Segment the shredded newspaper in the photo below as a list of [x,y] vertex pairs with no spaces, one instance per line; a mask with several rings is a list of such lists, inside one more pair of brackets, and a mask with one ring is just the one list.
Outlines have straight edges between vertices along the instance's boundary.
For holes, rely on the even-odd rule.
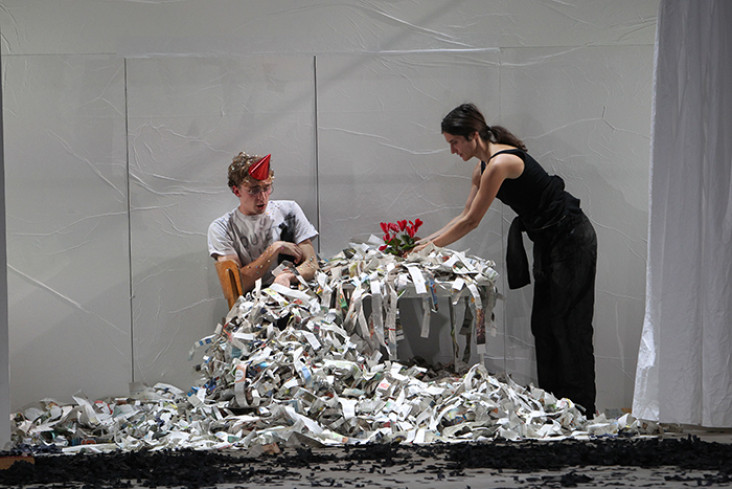
[[[498,296],[494,263],[447,249],[431,247],[403,258],[382,253],[372,244],[354,244],[324,264],[311,285],[303,281],[298,289],[277,285],[253,290],[237,302],[214,333],[196,342],[190,355],[202,354],[199,382],[185,391],[169,384],[136,387],[129,397],[92,401],[78,394],[71,405],[45,399],[12,415],[13,444],[60,447],[64,452],[187,448],[200,449],[249,449],[276,444],[286,446],[320,446],[371,443],[447,443],[534,439],[553,440],[609,435],[651,433],[658,428],[625,415],[615,420],[601,415],[589,420],[570,399],[559,399],[537,387],[519,385],[506,376],[491,376],[480,361],[461,374],[445,372],[437,376],[429,368],[398,361],[395,344],[401,340],[398,301],[405,297],[422,298],[425,314],[419,327],[423,336],[429,332],[429,312],[438,307],[438,297],[448,297],[450,306],[466,301],[460,335],[474,335],[480,352],[486,341],[485,328],[495,332],[491,314]],[[455,341],[453,372],[464,367],[470,351],[460,356]],[[456,320],[451,306],[453,328]]]

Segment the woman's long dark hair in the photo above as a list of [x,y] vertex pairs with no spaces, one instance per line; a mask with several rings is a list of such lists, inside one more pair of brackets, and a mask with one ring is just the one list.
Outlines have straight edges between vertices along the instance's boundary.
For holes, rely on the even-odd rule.
[[467,103],[459,106],[448,113],[443,119],[441,125],[441,132],[455,135],[462,136],[469,140],[474,132],[478,132],[479,136],[485,141],[489,141],[496,144],[504,144],[516,147],[524,151],[527,151],[525,144],[508,130],[501,126],[488,126],[483,115],[473,103]]

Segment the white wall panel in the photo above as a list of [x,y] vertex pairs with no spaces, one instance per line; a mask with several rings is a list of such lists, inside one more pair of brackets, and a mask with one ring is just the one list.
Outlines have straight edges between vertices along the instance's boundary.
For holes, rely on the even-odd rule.
[[617,45],[646,44],[653,41],[658,0],[457,0],[393,0],[389,1],[335,0],[304,2],[293,0],[217,0],[195,1],[173,0],[67,0],[62,2],[45,0],[1,0],[0,16],[3,24],[3,49],[18,54],[53,53],[117,53],[124,56],[147,56],[151,54],[173,54],[330,53],[369,53],[393,50],[464,49],[490,47]]
[[[134,379],[150,383],[163,380],[185,386],[193,377],[187,355],[192,342],[212,329],[226,310],[211,261],[206,255],[206,229],[210,221],[237,204],[226,187],[225,170],[233,155],[242,149],[272,153],[277,178],[274,198],[297,198],[322,232],[322,256],[337,252],[351,238],[379,232],[378,221],[421,216],[427,232],[443,224],[463,207],[472,166],[451,155],[439,131],[439,121],[452,107],[468,99],[480,105],[491,123],[502,122],[523,137],[542,163],[563,176],[596,225],[600,241],[596,343],[600,407],[629,407],[644,297],[647,184],[652,56],[658,0],[463,0],[394,1],[390,2],[326,1],[308,5],[293,0],[251,1],[229,0],[186,1],[0,0],[9,280],[11,390],[13,408],[48,395],[67,399],[81,387],[92,397],[125,393],[134,367]],[[530,289],[509,293],[498,309],[499,336],[489,344],[489,367],[496,372],[507,368],[521,383],[534,379],[533,340],[528,329],[531,295]],[[454,246],[501,263],[511,210],[495,205],[477,231]],[[127,184],[131,189],[132,214],[127,211]]]
[[133,310],[135,380],[151,384],[161,380],[187,389],[195,377],[188,353],[195,341],[212,332],[216,324],[227,312],[212,260],[208,255],[206,232],[211,221],[237,206],[239,202],[227,186],[227,169],[234,155],[241,151],[257,154],[272,154],[272,167],[275,172],[275,190],[271,197],[297,200],[311,221],[317,226],[317,198],[315,180],[314,78],[312,57],[274,57],[248,58],[157,58],[128,61],[129,145],[130,155]]
[[105,56],[49,56],[3,57],[5,91],[3,95],[6,186],[7,257],[8,263],[11,384],[13,408],[46,396],[68,401],[79,389],[94,397],[126,392],[131,373],[130,336],[128,217],[126,167],[123,60]]
[[[503,55],[501,104],[505,124],[523,138],[530,151],[547,170],[563,176],[568,191],[580,199],[582,207],[593,223],[598,236],[598,260],[595,315],[595,347],[598,399],[599,407],[628,407],[632,400],[634,371],[644,307],[650,127],[652,46],[620,47],[597,46],[567,50],[547,49],[505,49]],[[513,294],[509,295],[507,317],[508,336],[519,340],[509,343],[507,359],[527,358],[523,365],[533,362],[527,348],[529,290],[524,300],[513,300]],[[509,363],[509,371],[527,371],[527,367]]]

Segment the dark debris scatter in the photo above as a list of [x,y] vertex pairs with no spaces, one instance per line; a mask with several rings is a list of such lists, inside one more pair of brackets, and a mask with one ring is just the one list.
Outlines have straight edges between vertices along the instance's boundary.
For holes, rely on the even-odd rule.
[[[477,444],[473,443],[451,447],[444,457],[462,468],[476,468],[480,467],[505,468],[530,471],[561,468],[575,466],[621,466],[644,467],[676,466],[681,468],[725,471],[732,474],[732,445],[709,442],[703,442],[694,436],[682,439],[660,439],[656,438],[630,439],[601,439],[589,441],[568,440],[548,443],[533,441],[509,443]],[[431,448],[435,450],[441,450],[439,445]]]
[[120,488],[136,486],[151,487],[180,486],[190,488],[212,487],[221,483],[237,483],[246,482],[255,478],[288,476],[288,468],[284,467],[263,466],[258,460],[242,458],[216,452],[194,451],[162,451],[153,453],[139,452],[122,452],[88,455],[81,454],[73,455],[35,456],[35,464],[23,462],[16,463],[6,470],[0,472],[0,483],[4,486],[19,486],[61,484],[75,483],[97,488]]
[[[400,473],[419,474],[435,482],[461,476],[468,470],[480,474],[484,468],[490,471],[514,470],[523,473],[552,470],[558,474],[523,478],[527,481],[545,487],[572,487],[593,485],[594,473],[578,472],[575,468],[592,466],[607,467],[677,467],[677,472],[664,479],[699,486],[726,484],[732,482],[732,445],[700,441],[695,436],[682,439],[600,439],[587,441],[471,443],[418,446],[383,444],[316,449],[302,448],[287,450],[277,455],[260,455],[256,458],[241,452],[197,451],[191,450],[64,455],[35,451],[35,463],[18,462],[0,473],[0,487],[85,487],[102,489],[137,487],[164,487],[205,488],[223,484],[240,484],[244,487],[255,487],[282,480],[297,481],[305,487],[344,487],[337,474],[359,472],[367,482],[369,472],[384,473],[387,468],[398,468]],[[709,471],[701,475],[687,473],[688,469]],[[618,469],[607,473],[621,476],[625,471]]]

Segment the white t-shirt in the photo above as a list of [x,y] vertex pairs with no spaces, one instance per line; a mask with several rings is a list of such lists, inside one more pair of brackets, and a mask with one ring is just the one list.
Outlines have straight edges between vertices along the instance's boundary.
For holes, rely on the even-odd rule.
[[[212,222],[208,231],[208,245],[210,255],[215,259],[219,256],[237,254],[243,266],[257,259],[269,245],[276,241],[285,241],[297,244],[317,236],[318,232],[308,220],[300,207],[295,201],[276,200],[269,202],[265,213],[251,216],[243,214],[236,208]],[[274,278],[270,275],[264,277],[264,284],[269,282]],[[278,263],[271,263],[270,271],[276,267]]]

